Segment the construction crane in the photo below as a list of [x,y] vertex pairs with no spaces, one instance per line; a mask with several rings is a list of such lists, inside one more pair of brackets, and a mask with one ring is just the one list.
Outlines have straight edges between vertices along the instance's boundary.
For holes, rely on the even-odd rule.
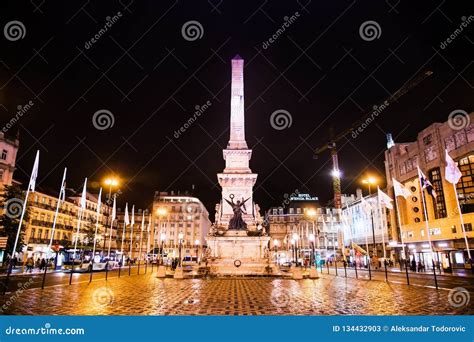
[[[333,167],[332,174],[333,180],[334,202],[334,207],[339,210],[342,206],[341,201],[341,185],[340,172],[338,162],[337,147],[337,143],[348,135],[356,130],[372,116],[373,116],[374,110],[370,110],[362,115],[360,119],[355,122],[347,129],[336,135],[335,136],[331,127],[330,132],[330,139],[328,143],[316,149],[314,157],[315,159],[327,150],[330,150]],[[432,75],[433,71],[427,71],[419,74],[405,83],[395,92],[389,97],[383,101],[383,105],[387,106],[395,102],[413,88],[415,87],[428,77]]]

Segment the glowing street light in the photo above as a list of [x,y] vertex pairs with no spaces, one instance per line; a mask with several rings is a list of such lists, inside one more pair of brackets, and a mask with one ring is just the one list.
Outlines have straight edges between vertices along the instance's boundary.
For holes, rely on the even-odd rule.
[[167,212],[166,208],[161,207],[156,210],[156,214],[159,216],[164,216],[168,213]]
[[377,184],[377,180],[376,178],[372,176],[368,176],[368,177],[362,180],[362,183],[368,185],[369,192],[369,196],[371,193],[371,186],[375,185]]
[[197,238],[194,242],[195,246],[196,258],[196,263],[199,263],[199,254],[200,240],[198,239]]

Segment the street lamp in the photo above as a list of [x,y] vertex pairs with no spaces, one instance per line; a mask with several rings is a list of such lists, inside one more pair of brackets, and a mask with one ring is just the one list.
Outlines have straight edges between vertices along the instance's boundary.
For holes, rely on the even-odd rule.
[[196,239],[194,243],[195,243],[196,259],[196,263],[199,263],[199,252],[200,240],[198,239]]
[[[116,188],[119,184],[119,180],[116,178],[112,176],[113,177],[107,177],[103,182],[109,189],[109,191],[107,203],[107,213],[108,215],[106,221],[106,227],[108,224],[109,218],[111,218],[111,213],[112,207],[111,209],[112,201],[111,197],[112,195],[112,188]],[[104,239],[103,249],[105,249],[106,239]],[[112,227],[111,225],[111,229],[112,231]]]
[[279,240],[275,239],[274,238],[273,244],[274,248],[275,260],[275,264],[278,264],[278,252]]
[[368,177],[362,180],[362,183],[368,185],[369,195],[371,194],[371,186],[375,185],[377,184],[377,180],[376,178],[372,176],[368,176]]
[[[377,251],[375,237],[375,231],[373,213],[372,206],[370,206],[371,223],[372,229],[373,249],[373,256],[377,256]],[[377,184],[377,180],[375,177],[369,176],[367,178],[362,180],[362,183],[368,185],[369,193],[370,196],[371,194],[371,186]],[[369,262],[370,264],[370,259]]]
[[342,174],[340,170],[338,169],[333,169],[331,172],[332,177],[335,178],[340,178]]
[[293,233],[292,238],[292,243],[294,247],[295,253],[295,263],[297,266],[298,260],[298,245],[299,235],[297,233]]
[[161,248],[160,249],[160,264],[163,265],[164,265],[164,245],[166,238],[166,233],[162,232],[160,235]]
[[179,244],[178,249],[179,260],[178,261],[178,267],[180,267],[182,266],[181,262],[182,254],[182,244],[184,236],[184,235],[181,231],[178,235],[178,240]]

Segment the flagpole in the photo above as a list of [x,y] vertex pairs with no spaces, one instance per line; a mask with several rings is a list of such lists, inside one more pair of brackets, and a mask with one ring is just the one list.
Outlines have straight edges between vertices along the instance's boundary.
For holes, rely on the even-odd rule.
[[[46,254],[46,261],[45,268],[42,281],[42,285],[41,288],[44,289],[45,282],[48,265],[48,259],[52,244],[55,232],[56,223],[59,210],[62,201],[61,200],[63,197],[63,190],[66,174],[67,169],[65,167],[63,177],[59,194],[55,213],[53,220],[52,231]],[[55,265],[56,267],[56,262]]]
[[453,187],[456,201],[461,223],[462,230],[464,237],[465,242],[469,260],[472,260],[468,241],[464,225],[464,222],[462,213],[457,193],[456,184],[452,183]]
[[131,224],[130,241],[130,248],[129,265],[129,275],[130,277],[131,269],[132,254],[133,238],[133,224]]
[[72,282],[72,276],[74,269],[76,256],[77,244],[79,238],[79,234],[81,222],[82,220],[83,210],[85,209],[86,193],[87,178],[86,176],[84,183],[82,195],[81,197],[79,210],[78,215],[78,220],[76,232],[75,242],[74,247],[73,260],[71,268],[69,283],[70,286]]
[[377,187],[378,193],[377,200],[379,215],[379,221],[380,227],[382,231],[382,245],[383,249],[384,263],[386,262],[386,256],[385,239],[383,225],[383,214],[381,205],[380,200],[379,192],[380,190],[378,186]]
[[144,225],[144,213],[143,211],[142,218],[142,222],[140,232],[140,241],[139,250],[138,267],[137,273],[139,276],[140,269],[140,265],[142,258],[142,240]]
[[100,218],[101,200],[102,188],[100,188],[98,198],[97,209],[97,213],[94,237],[93,249],[92,253],[91,262],[91,270],[89,282],[93,281],[92,280],[93,268],[94,263],[96,246],[97,238],[97,234],[99,223]]
[[418,175],[420,186],[421,192],[421,196],[423,204],[424,211],[425,217],[425,223],[428,236],[428,240],[431,252],[432,265],[436,289],[438,289],[434,259],[434,254],[433,247],[431,241],[429,225],[428,219],[429,220],[427,212],[426,204],[423,185],[421,179],[421,175],[420,173],[421,171],[418,166]]
[[395,200],[397,216],[398,224],[400,228],[400,234],[402,245],[403,255],[403,259],[406,259],[406,254],[404,241],[402,224],[401,223],[401,219],[400,214],[397,197],[399,197],[395,195]]

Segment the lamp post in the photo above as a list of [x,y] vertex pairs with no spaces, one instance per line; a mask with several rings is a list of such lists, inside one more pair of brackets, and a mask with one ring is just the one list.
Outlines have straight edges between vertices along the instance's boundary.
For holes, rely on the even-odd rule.
[[[316,261],[315,252],[315,238],[316,240],[315,234],[311,233],[310,233],[308,237],[309,242],[310,241],[312,253],[310,261],[310,277],[311,279],[315,279],[318,278]],[[314,267],[313,269],[313,265],[314,263]]]
[[301,268],[297,267],[298,260],[298,256],[297,254],[298,250],[297,243],[298,245],[299,236],[297,233],[293,233],[292,236],[291,242],[294,252],[294,261],[295,265],[291,267],[292,274],[292,278],[296,280],[302,279],[303,277],[301,270]]
[[178,265],[176,269],[174,274],[174,278],[179,279],[183,279],[184,277],[181,259],[182,259],[182,247],[184,236],[184,235],[181,231],[178,235],[178,254],[179,258],[178,261]]
[[[372,230],[373,250],[373,256],[377,257],[377,253],[375,237],[375,231],[373,213],[372,206],[370,207],[371,221]],[[362,183],[368,185],[369,197],[371,194],[371,186],[377,184],[377,179],[371,176],[366,177],[368,178],[362,180]],[[368,250],[367,253],[369,252]]]
[[[106,228],[109,222],[109,218],[111,218],[111,213],[112,207],[111,209],[112,201],[112,188],[118,187],[119,183],[119,182],[117,178],[113,177],[109,177],[104,180],[104,184],[109,188],[107,203],[107,213],[106,226],[105,224]],[[106,239],[104,239],[103,248],[104,249],[105,249]]]
[[[164,257],[163,259],[164,251],[164,245],[166,240],[166,236],[165,232],[161,231],[160,235],[158,237],[156,224],[153,231],[154,238],[153,241],[153,257],[157,262],[158,269],[157,272],[157,277],[162,278],[166,277],[166,268],[164,265]],[[160,207],[156,210],[156,214],[158,217],[158,226],[161,230],[161,221],[163,217],[167,215],[167,211],[166,208]],[[160,246],[159,248],[160,252],[160,256],[157,260],[157,256],[155,255],[156,249],[155,241],[159,238]]]
[[197,265],[200,261],[199,260],[199,252],[200,240],[198,239],[196,239],[194,243],[195,243],[196,260]]
[[158,264],[157,277],[160,278],[165,278],[166,276],[166,268],[164,264],[163,251],[164,253],[164,246],[166,239],[166,235],[163,231],[160,235],[160,257],[158,260]]
[[275,264],[278,265],[279,261],[278,263],[278,252],[279,240],[275,239],[274,239],[273,243],[274,249],[275,260]]

